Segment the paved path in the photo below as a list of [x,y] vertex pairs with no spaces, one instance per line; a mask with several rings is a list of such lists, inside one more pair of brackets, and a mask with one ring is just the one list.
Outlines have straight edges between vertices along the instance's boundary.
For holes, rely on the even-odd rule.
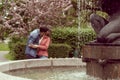
[[10,61],[6,59],[5,56],[5,55],[9,53],[9,51],[0,51],[0,62],[8,61]]

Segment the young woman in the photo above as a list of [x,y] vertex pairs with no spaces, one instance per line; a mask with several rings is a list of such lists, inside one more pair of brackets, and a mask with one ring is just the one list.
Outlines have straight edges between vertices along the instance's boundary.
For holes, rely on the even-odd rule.
[[50,36],[50,30],[46,27],[44,27],[40,29],[40,37],[41,37],[39,41],[39,45],[31,44],[28,46],[32,48],[37,48],[38,50],[37,54],[40,59],[41,59],[45,58],[43,59],[48,58],[48,51],[47,51],[51,41]]

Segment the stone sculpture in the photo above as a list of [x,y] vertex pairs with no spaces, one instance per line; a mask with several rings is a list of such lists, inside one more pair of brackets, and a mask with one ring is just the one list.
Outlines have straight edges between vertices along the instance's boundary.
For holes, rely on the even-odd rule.
[[120,9],[119,4],[120,6],[120,0],[99,0],[101,10],[104,12],[105,12],[111,17],[109,18],[111,19],[107,20],[102,17],[101,17],[94,13],[90,15],[90,18],[91,24],[97,35],[97,37],[96,42],[101,43],[107,43],[120,44]]

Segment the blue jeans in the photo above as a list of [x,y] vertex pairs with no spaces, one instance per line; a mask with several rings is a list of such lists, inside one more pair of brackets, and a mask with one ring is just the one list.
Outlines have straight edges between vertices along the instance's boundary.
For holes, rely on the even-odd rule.
[[26,54],[26,59],[36,59],[36,57],[34,57],[28,54]]

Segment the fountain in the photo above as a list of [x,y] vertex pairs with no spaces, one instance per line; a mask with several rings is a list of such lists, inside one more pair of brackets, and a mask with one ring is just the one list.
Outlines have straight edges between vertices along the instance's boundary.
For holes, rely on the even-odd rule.
[[120,16],[119,14],[120,8],[116,8],[119,6],[120,2],[120,0],[113,1],[109,0],[100,0],[101,4],[101,7],[102,11],[106,12],[110,16],[110,20],[108,21],[99,16],[94,13],[90,16],[90,20],[93,28],[95,31],[97,35],[97,39],[94,41],[87,44],[83,47],[83,59],[82,57],[83,62],[84,62],[88,63],[86,64],[87,74],[94,77],[98,77],[102,79],[103,80],[114,80],[112,79],[119,80],[120,78],[120,46],[119,40],[120,36],[119,34],[120,32]]
[[0,80],[67,80],[65,79],[73,80],[73,78],[77,80],[81,79],[82,80],[88,79],[87,78],[87,76],[85,72],[85,66],[86,64],[81,62],[81,59],[77,58],[58,58],[54,59],[50,58],[51,59],[41,59],[43,60],[37,59],[20,60],[16,61],[4,62],[2,63],[1,61],[0,68]]
[[[56,68],[63,68],[59,70],[65,71],[67,68],[69,76],[73,75],[76,77],[79,76],[84,76],[87,78],[76,78],[78,79],[73,78],[76,80],[100,80],[96,78],[94,78],[86,77],[85,73],[84,75],[85,69],[82,74],[80,69],[84,69],[85,65],[86,67],[86,71],[88,75],[95,77],[97,77],[103,80],[114,79],[119,80],[120,78],[120,74],[119,76],[120,70],[119,72],[120,66],[120,54],[119,33],[118,35],[120,29],[119,28],[119,23],[115,23],[118,22],[119,22],[119,17],[116,17],[116,15],[120,15],[118,14],[116,14],[116,9],[112,8],[114,10],[112,10],[113,12],[110,12],[108,8],[107,11],[105,7],[104,8],[105,10],[112,18],[108,24],[110,25],[105,24],[107,25],[102,26],[102,28],[100,28],[99,27],[100,31],[99,30],[96,31],[96,29],[98,29],[98,27],[94,26],[92,27],[94,28],[98,36],[96,41],[86,44],[83,48],[82,60],[88,64],[86,64],[82,63],[79,58],[61,58],[55,59],[37,60],[39,59],[22,60],[9,62],[5,62],[0,64],[0,79],[3,80],[33,80],[31,79],[23,78],[9,75],[5,74],[6,73],[11,74],[11,71],[15,72],[16,71],[23,71],[27,72],[27,69],[34,69],[32,68],[38,69],[36,68],[42,69],[46,69],[45,71],[46,73],[48,69],[52,70],[52,72],[48,73],[50,75],[54,70],[55,69],[56,71]],[[95,15],[91,15],[91,19],[93,22],[93,18],[96,18]],[[65,79],[57,78],[55,79],[58,80],[63,80]],[[78,0],[79,5],[77,6],[80,7],[80,0]],[[78,20],[80,20],[80,14],[79,12]],[[79,25],[78,30],[81,30],[80,29],[80,22]],[[115,17],[110,14],[114,14],[115,11]],[[111,33],[115,33],[116,36],[112,36],[114,35]],[[62,73],[57,72],[60,74],[60,78],[62,74]],[[118,4],[117,7],[119,4],[118,0],[116,0]],[[77,69],[80,72],[76,72]],[[45,77],[47,76],[44,73]],[[107,1],[107,0],[103,0],[103,1]],[[114,28],[111,26],[115,26]],[[64,76],[66,77],[66,73]],[[50,80],[51,76],[50,78],[47,80]],[[108,1],[112,1],[110,0],[108,0]],[[105,2],[106,3],[108,4],[109,3]],[[107,4],[103,5],[105,6]],[[74,74],[75,73],[76,73],[75,76]],[[55,75],[54,75],[55,77],[57,76]],[[105,27],[108,26],[110,27]],[[78,44],[79,46],[79,41]],[[37,69],[36,72],[38,71]],[[58,73],[53,73],[56,74]],[[113,1],[112,3],[114,3]],[[111,5],[110,7],[112,7]],[[79,32],[81,31],[77,31]],[[79,33],[77,34],[79,35]],[[79,36],[78,37],[79,40]],[[70,70],[71,72],[69,72]],[[3,73],[4,71],[5,73]],[[25,72],[24,74],[26,74]],[[80,73],[80,75],[78,74]],[[54,80],[53,78],[52,80]],[[98,31],[100,32],[97,32]],[[75,69],[75,72],[74,71]]]
[[[25,76],[17,76],[20,75],[26,75],[30,73],[31,71],[29,71],[33,69],[36,70],[31,72],[33,72],[33,76],[35,73],[36,75],[37,77],[37,75],[38,74],[40,74],[40,73],[39,70],[44,72],[45,74],[43,74],[44,76],[44,78],[41,78],[41,74],[39,78],[35,80],[41,79],[42,80],[44,80],[42,79],[46,80],[46,78],[49,80],[51,79],[52,80],[71,80],[69,79],[73,80],[73,79],[77,80],[82,79],[80,80],[85,80],[89,78],[91,80],[93,80],[93,77],[92,79],[88,77],[87,76],[85,72],[85,66],[86,64],[81,62],[81,59],[77,58],[58,58],[56,59],[47,59],[43,60],[37,59],[33,59],[23,60],[13,61],[0,63],[0,80],[34,80],[31,78],[27,79],[29,78]],[[51,76],[49,75],[54,74]],[[37,71],[38,72],[37,74],[36,74]],[[64,74],[61,73],[65,72],[64,73]],[[52,78],[54,77],[55,79]],[[45,73],[49,73],[47,74]],[[45,76],[49,76],[47,77]],[[62,77],[63,75],[63,79]],[[23,71],[25,72],[22,72]],[[13,74],[14,73],[16,74]]]
[[86,68],[88,69],[86,70],[88,75],[96,77],[98,77],[104,80],[111,79],[116,79],[120,78],[119,72],[120,66],[120,46],[113,45],[107,44],[86,44],[83,49],[83,61],[87,63]]

